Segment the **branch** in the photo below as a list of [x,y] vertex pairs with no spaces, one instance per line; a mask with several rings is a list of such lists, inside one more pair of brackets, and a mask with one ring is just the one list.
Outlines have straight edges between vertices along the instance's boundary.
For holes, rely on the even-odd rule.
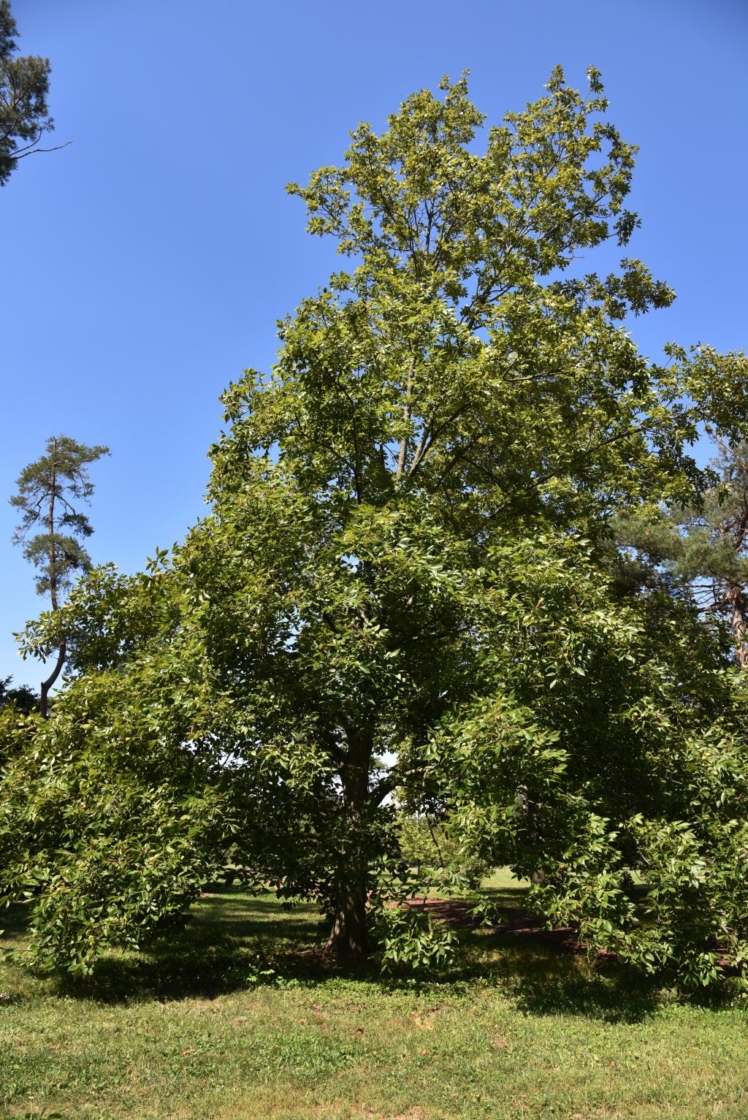
[[46,148],[35,147],[31,145],[19,150],[9,157],[15,162],[32,154],[43,153],[47,153],[59,150],[71,145],[74,141],[67,141],[65,143]]

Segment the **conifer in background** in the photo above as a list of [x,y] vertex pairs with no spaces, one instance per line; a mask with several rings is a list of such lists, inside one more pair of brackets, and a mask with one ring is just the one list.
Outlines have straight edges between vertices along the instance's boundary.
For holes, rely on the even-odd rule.
[[6,183],[20,159],[40,150],[39,143],[44,133],[53,131],[53,121],[49,114],[47,102],[50,68],[49,60],[40,56],[19,56],[15,39],[18,29],[12,14],[9,0],[0,0],[0,186]]
[[[18,492],[9,499],[12,505],[21,511],[22,517],[14,535],[14,543],[22,545],[24,557],[37,568],[36,587],[38,594],[49,595],[53,611],[58,612],[63,594],[70,586],[75,575],[91,568],[90,557],[81,542],[92,535],[93,529],[87,517],[75,503],[89,503],[94,489],[88,475],[87,466],[109,452],[105,446],[89,447],[65,436],[48,438],[45,454],[24,468],[17,481]],[[65,662],[67,642],[63,637],[60,641],[53,670],[47,679],[41,683],[40,709],[42,716],[47,716],[49,692],[57,680]]]
[[697,505],[659,508],[652,512],[618,518],[617,529],[620,544],[634,550],[652,573],[657,570],[674,590],[687,588],[701,606],[706,621],[719,620],[728,626],[736,662],[744,670],[748,665],[748,443],[723,440],[719,445],[719,454],[711,463],[713,484],[706,489]]

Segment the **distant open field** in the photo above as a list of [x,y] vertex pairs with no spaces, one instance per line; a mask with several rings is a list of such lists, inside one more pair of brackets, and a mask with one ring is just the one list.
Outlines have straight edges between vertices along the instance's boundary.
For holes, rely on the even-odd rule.
[[[287,910],[270,894],[252,898],[231,887],[202,898],[185,929],[150,953],[110,955],[90,983],[71,985],[32,976],[11,957],[0,966],[0,1116],[156,1120],[238,1120],[263,1117],[285,1120],[434,1120],[438,1118],[651,1120],[655,1118],[743,1120],[748,1116],[748,1010],[737,1004],[699,1005],[642,983],[613,963],[598,964],[552,940],[521,932],[468,931],[458,964],[448,976],[426,983],[383,981],[374,973],[348,977],[329,968],[316,951],[323,936],[315,910],[304,904]],[[500,874],[491,882],[499,901],[508,908],[521,907],[523,888]],[[2,915],[6,947],[24,945],[23,915],[20,907]]]

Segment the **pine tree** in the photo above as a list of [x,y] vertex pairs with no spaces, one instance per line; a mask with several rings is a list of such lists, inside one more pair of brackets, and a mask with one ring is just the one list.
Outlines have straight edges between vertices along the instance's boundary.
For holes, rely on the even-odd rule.
[[679,588],[688,590],[700,604],[706,620],[719,619],[729,627],[735,658],[742,669],[748,668],[748,444],[742,441],[719,440],[719,453],[711,462],[713,484],[705,490],[698,505],[674,505],[620,518],[617,523],[618,540],[623,547],[635,550],[644,562],[650,576],[654,572],[677,593]]
[[16,23],[12,15],[9,0],[0,0],[0,186],[5,184],[15,168],[18,160],[36,152],[51,149],[40,149],[38,145],[44,133],[53,131],[53,122],[48,112],[47,100],[50,68],[48,59],[38,56],[19,56],[15,38],[18,33]]
[[[75,575],[92,567],[90,557],[81,542],[93,533],[89,520],[72,502],[79,501],[89,502],[94,488],[88,477],[87,465],[108,453],[108,448],[101,446],[88,447],[64,436],[50,438],[46,445],[46,454],[24,468],[17,481],[18,491],[10,500],[12,505],[22,511],[22,519],[14,535],[14,543],[22,545],[24,557],[37,568],[36,589],[40,595],[49,594],[53,611],[58,612],[63,594],[70,586]],[[66,642],[63,637],[60,643],[54,668],[49,677],[41,684],[40,709],[43,716],[47,716],[49,692],[58,678],[66,658]]]

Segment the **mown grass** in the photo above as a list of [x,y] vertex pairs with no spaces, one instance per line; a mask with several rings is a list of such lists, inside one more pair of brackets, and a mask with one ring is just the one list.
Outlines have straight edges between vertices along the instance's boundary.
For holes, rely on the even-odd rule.
[[[111,954],[88,983],[73,985],[31,976],[16,959],[0,965],[0,1116],[156,1120],[241,1120],[263,1116],[281,1120],[435,1120],[439,1118],[583,1118],[655,1118],[744,1120],[748,1115],[748,1019],[741,1005],[701,1006],[647,986],[613,963],[602,964],[515,936],[472,931],[451,975],[429,983],[383,982],[372,970],[355,976],[338,973],[317,954],[322,932],[312,906],[285,909],[270,895],[251,897],[229,888],[202,898],[186,928],[149,954]],[[493,884],[497,898],[507,907],[521,902],[522,889],[502,877]],[[5,945],[24,945],[22,913],[18,908]]]

